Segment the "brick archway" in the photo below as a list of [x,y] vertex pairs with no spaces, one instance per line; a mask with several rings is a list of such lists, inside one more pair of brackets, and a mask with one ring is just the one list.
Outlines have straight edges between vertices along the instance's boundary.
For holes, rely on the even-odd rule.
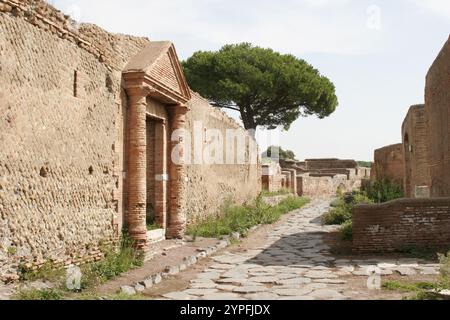
[[[185,168],[182,162],[173,163],[170,158],[170,152],[176,144],[180,153],[184,152],[180,143],[182,139],[174,141],[170,138],[174,130],[185,129],[185,116],[188,111],[186,104],[190,99],[190,90],[186,82],[173,45],[169,42],[152,42],[128,63],[123,72],[124,86],[128,97],[127,124],[128,135],[126,148],[128,161],[126,171],[126,210],[126,223],[131,237],[135,242],[138,249],[145,250],[147,246],[147,231],[146,222],[149,206],[153,202],[156,221],[165,228],[166,238],[178,238],[182,236],[185,228],[186,222],[183,203],[184,197]],[[152,136],[150,130],[152,125],[156,125],[153,134],[154,141],[148,141]],[[153,161],[148,160],[154,151]],[[153,176],[155,184],[149,184]],[[160,106],[155,109],[154,105]]]

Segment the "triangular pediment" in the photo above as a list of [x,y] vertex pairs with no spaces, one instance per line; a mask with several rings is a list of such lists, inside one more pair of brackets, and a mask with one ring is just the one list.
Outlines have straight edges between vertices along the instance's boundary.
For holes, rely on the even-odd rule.
[[138,74],[145,78],[147,82],[158,90],[162,90],[167,95],[172,95],[175,100],[180,99],[185,102],[190,99],[190,90],[183,73],[182,68],[172,42],[162,41],[151,42],[151,43],[130,60],[123,71],[123,74],[129,76]]

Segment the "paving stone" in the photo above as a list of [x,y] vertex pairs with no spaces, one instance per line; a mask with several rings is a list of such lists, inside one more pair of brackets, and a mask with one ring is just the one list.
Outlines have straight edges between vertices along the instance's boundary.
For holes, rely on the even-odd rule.
[[243,297],[249,300],[276,300],[280,297],[277,294],[269,292],[263,292],[259,293],[247,294]]
[[190,289],[215,289],[217,286],[217,284],[213,282],[207,282],[203,283],[194,283],[189,286]]
[[145,291],[146,287],[144,285],[140,284],[136,284],[134,287],[134,288],[137,293],[141,293],[141,292]]
[[415,275],[416,273],[416,271],[412,268],[402,267],[398,267],[394,269],[392,269],[400,274],[400,275],[405,276]]
[[221,276],[221,274],[217,272],[205,272],[197,275],[197,279],[215,280],[219,279]]
[[283,289],[275,289],[274,292],[275,293],[278,295],[283,296],[303,296],[308,294],[312,292],[313,290],[314,289],[295,288],[287,288]]
[[328,289],[318,289],[309,294],[311,296],[317,299],[324,300],[343,300],[347,298],[341,294],[337,291]]
[[277,277],[271,276],[262,276],[258,277],[253,277],[248,280],[259,283],[276,283],[279,279]]
[[143,281],[142,280],[142,285],[147,289],[151,288],[153,285],[153,280],[150,276],[150,278],[148,278]]
[[315,300],[315,298],[311,296],[284,296],[286,297],[282,297],[278,300],[299,300],[297,301],[306,300],[304,301],[311,300]]
[[304,276],[308,278],[318,279],[327,278],[337,278],[337,276],[327,271],[311,271],[304,274]]
[[171,275],[175,275],[179,273],[180,271],[180,270],[179,266],[166,266],[164,270],[167,274]]
[[257,293],[267,291],[267,289],[266,287],[258,286],[245,286],[241,287],[238,287],[233,290],[233,292],[238,293],[248,294],[249,293]]
[[434,268],[422,268],[424,269],[420,270],[420,274],[425,275],[438,275],[440,272]]
[[184,263],[183,263],[179,265],[179,270],[182,271],[186,270],[187,269],[187,265]]
[[280,285],[293,285],[304,284],[308,284],[312,282],[313,281],[309,278],[292,278],[294,279],[290,279],[278,280],[276,283]]
[[152,276],[152,279],[154,284],[158,284],[162,281],[162,277],[161,274],[156,274]]
[[135,295],[136,293],[136,291],[134,287],[130,286],[121,286],[120,290],[121,292],[122,293],[126,295]]
[[202,297],[202,300],[221,300],[219,301],[226,300],[246,300],[242,298],[237,294],[231,293],[225,293],[217,292],[219,293],[214,293],[206,295]]
[[186,289],[188,290],[184,290],[183,292],[189,295],[194,295],[201,296],[214,293],[218,293],[218,290],[216,289]]
[[244,283],[249,281],[246,279],[238,278],[240,279],[230,278],[222,278],[224,279],[220,279],[216,280],[217,283],[222,284],[229,284],[242,285],[240,284]]
[[311,291],[320,289],[324,289],[328,287],[327,284],[321,283],[313,283],[303,286],[302,288],[306,290],[311,290]]
[[345,284],[346,282],[345,280],[337,279],[314,279],[314,282],[320,283],[333,284]]
[[235,266],[228,264],[214,264],[209,267],[209,268],[213,269],[224,270],[228,270],[233,268]]
[[217,285],[216,289],[224,291],[232,291],[238,286],[232,285],[220,284],[222,285]]
[[170,293],[164,294],[163,297],[174,300],[191,300],[197,298],[184,292],[172,292]]

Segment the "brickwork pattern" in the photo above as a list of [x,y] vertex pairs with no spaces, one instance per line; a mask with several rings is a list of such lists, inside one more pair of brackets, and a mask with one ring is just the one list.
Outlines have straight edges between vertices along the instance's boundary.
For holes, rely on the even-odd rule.
[[72,30],[70,21],[42,1],[20,1],[20,6],[2,0],[0,4],[0,126],[0,143],[2,150],[0,157],[0,275],[15,273],[19,264],[25,261],[38,265],[49,259],[59,263],[78,262],[100,257],[98,246],[100,242],[113,240],[118,236],[121,222],[121,140],[123,114],[120,84],[121,75],[120,71],[128,59],[149,41],[141,38],[111,35],[90,25],[82,25],[79,30]]
[[429,175],[428,154],[426,126],[424,107],[424,105],[415,105],[410,108],[402,126],[402,131],[404,154],[404,189],[406,197],[416,197],[416,189],[419,187],[430,187]]
[[426,79],[425,98],[425,110],[427,126],[428,145],[431,186],[431,197],[445,197],[450,196],[450,118],[449,112],[450,108],[450,38],[444,46],[428,72]]
[[436,198],[434,199],[400,199],[382,204],[372,205],[362,205],[354,207],[353,216],[353,250],[358,253],[383,252],[389,252],[411,248],[427,248],[440,247],[444,246],[450,242],[450,198]]
[[[192,223],[212,213],[217,213],[224,202],[230,199],[235,203],[242,204],[255,198],[261,192],[262,184],[262,170],[259,157],[259,150],[255,151],[256,158],[254,164],[249,161],[250,136],[236,121],[228,116],[219,109],[211,107],[206,100],[202,98],[197,93],[192,93],[192,98],[187,105],[191,110],[186,116],[186,129],[193,134],[194,130],[195,121],[203,123],[203,129],[216,129],[220,131],[225,143],[226,129],[233,129],[237,130],[240,139],[245,139],[245,147],[247,151],[247,155],[244,163],[240,164],[197,164],[193,163],[186,166],[186,191],[188,195],[185,204],[188,223]],[[194,143],[191,144],[191,159],[195,160],[195,154]],[[211,141],[205,141],[201,147],[203,152]]]
[[403,146],[401,143],[388,146],[375,150],[374,155],[374,162],[373,166],[371,170],[371,180],[379,180],[388,179],[394,182],[400,186],[403,186],[404,172],[404,163]]

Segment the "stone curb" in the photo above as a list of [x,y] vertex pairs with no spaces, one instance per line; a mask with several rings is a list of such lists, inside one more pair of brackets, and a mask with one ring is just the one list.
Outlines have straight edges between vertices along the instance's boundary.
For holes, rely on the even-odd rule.
[[[231,244],[231,240],[228,238],[217,242],[216,245],[205,248],[201,248],[197,249],[198,253],[194,255],[188,256],[183,259],[183,262],[177,265],[170,266],[166,266],[163,272],[159,272],[148,276],[146,278],[131,285],[121,286],[119,290],[122,294],[133,295],[142,292],[145,290],[150,288],[166,279],[171,276],[176,275],[190,267],[196,264],[202,259],[212,255],[218,251],[227,247]],[[236,234],[229,238],[233,239],[240,239],[240,234],[238,238]],[[254,227],[249,231],[253,231],[258,227]]]

